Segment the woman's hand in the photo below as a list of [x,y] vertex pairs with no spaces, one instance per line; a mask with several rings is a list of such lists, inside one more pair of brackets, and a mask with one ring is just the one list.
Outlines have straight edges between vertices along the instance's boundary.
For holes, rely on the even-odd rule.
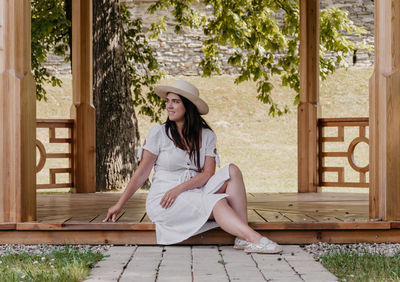
[[122,208],[122,205],[121,207],[118,203],[108,209],[108,212],[106,217],[103,221],[103,222],[107,222],[110,218],[112,221],[113,222],[117,221],[116,220],[117,215],[119,214]]
[[178,186],[166,192],[160,203],[160,204],[163,208],[167,209],[172,206],[178,196],[183,192],[181,188]]
[[117,203],[108,209],[107,217],[102,222],[106,222],[111,219],[113,223],[116,221],[117,217],[121,210],[123,206],[144,183],[148,177],[152,169],[157,158],[157,156],[148,151],[149,150],[144,149],[142,155],[142,159],[138,167],[132,176],[125,190]]

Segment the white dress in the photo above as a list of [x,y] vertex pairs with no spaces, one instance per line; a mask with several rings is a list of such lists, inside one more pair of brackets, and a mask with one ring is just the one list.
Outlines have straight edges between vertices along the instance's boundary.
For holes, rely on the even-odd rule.
[[[172,140],[166,135],[165,128],[165,124],[153,126],[146,137],[145,143],[140,149],[138,153],[138,159],[141,160],[143,148],[158,156],[155,163],[151,186],[146,201],[146,211],[148,216],[156,226],[156,231],[157,243],[165,245],[178,243],[190,237],[218,226],[215,222],[207,222],[215,204],[220,200],[228,196],[227,194],[215,194],[230,177],[229,172],[229,165],[225,166],[212,176],[204,186],[183,192],[177,198],[170,208],[166,209],[162,208],[160,204],[161,200],[166,192],[183,182],[187,181],[198,173],[195,163],[189,157],[189,153],[175,146]],[[200,152],[200,166],[204,167],[205,156],[211,156],[216,158],[216,162],[220,167],[219,158],[216,149],[216,136],[214,132],[209,129],[202,128],[202,142]]]

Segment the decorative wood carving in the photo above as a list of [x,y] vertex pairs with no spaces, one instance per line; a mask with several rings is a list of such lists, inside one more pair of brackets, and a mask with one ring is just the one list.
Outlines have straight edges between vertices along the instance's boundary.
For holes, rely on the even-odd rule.
[[[74,120],[54,120],[39,119],[37,122],[37,128],[49,128],[49,138],[47,143],[43,140],[36,140],[36,147],[38,148],[40,156],[39,161],[36,167],[36,173],[39,173],[44,167],[47,159],[63,159],[67,158],[69,161],[69,167],[65,168],[49,168],[49,183],[45,184],[37,184],[36,187],[38,189],[61,188],[73,188],[74,185],[72,180],[73,176],[73,134]],[[47,144],[60,144],[65,143],[69,144],[67,152],[47,153],[43,141]],[[56,178],[57,173],[69,173],[69,182],[57,183]],[[56,130],[59,128],[67,128],[69,137],[67,138],[56,138]]]
[[[357,145],[363,142],[369,145],[369,140],[366,136],[366,129],[369,125],[369,118],[326,118],[318,120],[319,138],[319,180],[320,186],[347,187],[361,187],[368,188],[369,184],[366,180],[366,173],[369,172],[369,164],[362,167],[357,164],[354,158],[354,151]],[[353,139],[348,146],[347,151],[341,152],[329,152],[325,150],[325,144],[331,142],[344,142],[345,138],[344,131],[345,127],[359,127],[359,136]],[[340,166],[336,167],[329,166],[325,166],[325,159],[334,157],[337,158],[347,158],[350,167],[359,173],[359,182],[353,182],[345,181],[345,168]],[[329,137],[325,137],[324,129],[328,127],[337,127],[337,136]],[[332,181],[325,181],[325,172],[336,172],[338,176],[338,180],[336,182]]]

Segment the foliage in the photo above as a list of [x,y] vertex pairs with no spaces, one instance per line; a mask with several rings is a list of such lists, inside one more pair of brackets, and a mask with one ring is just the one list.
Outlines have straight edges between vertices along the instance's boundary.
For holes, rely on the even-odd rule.
[[[155,94],[152,87],[163,77],[164,73],[159,70],[159,65],[153,54],[153,50],[150,45],[146,34],[143,32],[142,19],[131,20],[131,15],[127,8],[121,3],[121,15],[123,24],[124,40],[126,54],[127,58],[131,84],[133,89],[134,99],[134,106],[139,107],[140,105],[139,113],[146,115],[151,117],[152,121],[160,122],[160,116],[162,111],[165,106],[165,101]],[[144,88],[148,89],[147,95],[144,95]],[[164,27],[159,27],[160,31]]]
[[400,253],[393,256],[386,256],[382,254],[358,253],[351,251],[342,251],[340,252],[334,252],[326,254],[320,257],[321,263],[342,281],[396,281],[400,280]]
[[[61,86],[62,82],[56,75],[51,73],[48,68],[44,65],[48,58],[48,54],[52,51],[57,55],[63,57],[66,61],[70,61],[70,56],[69,47],[71,44],[71,22],[68,16],[68,12],[70,8],[71,0],[31,0],[32,16],[32,68],[36,84],[36,96],[38,100],[42,99],[46,100],[46,91],[43,85],[50,84],[53,86]],[[140,108],[139,113],[152,117],[152,120],[159,121],[160,114],[165,104],[165,102],[154,93],[153,87],[161,78],[163,74],[159,69],[159,65],[157,61],[154,57],[153,52],[146,35],[143,31],[142,23],[142,19],[130,20],[131,16],[129,12],[123,4],[121,4],[121,18],[123,23],[124,35],[124,41],[130,76],[134,97],[134,105]],[[144,87],[150,90],[145,96]]]
[[[294,99],[294,104],[299,104],[299,77],[299,5],[297,0],[233,0],[229,1],[211,0],[204,0],[203,4],[210,8],[211,16],[202,15],[197,8],[198,0],[159,0],[149,7],[149,11],[153,13],[160,9],[169,9],[176,22],[175,32],[179,33],[184,28],[199,28],[209,38],[203,42],[204,57],[200,64],[203,76],[219,73],[222,60],[221,54],[221,45],[235,50],[228,60],[229,64],[239,69],[239,74],[236,78],[235,83],[251,80],[255,81],[257,86],[257,99],[270,106],[269,115],[281,115],[290,109],[287,105],[278,105],[271,95],[273,87],[271,77],[278,76],[283,86],[287,86],[295,90],[297,94]],[[150,33],[146,33],[143,27],[142,19],[131,20],[130,12],[121,3],[121,15],[124,27],[125,48],[133,90],[135,107],[140,107],[139,113],[150,116],[153,121],[158,121],[165,102],[154,94],[153,86],[164,76],[151,48],[150,37],[155,38],[165,30],[167,17],[162,17],[157,23],[152,23]],[[50,50],[68,60],[68,48],[71,24],[66,15],[66,6],[71,0],[32,0],[32,66],[37,85],[36,95],[39,100],[46,97],[46,92],[42,85],[49,83],[60,86],[62,82],[43,65]],[[348,34],[360,34],[366,31],[356,26],[348,17],[348,12],[335,8],[320,10],[320,76],[323,80],[338,67],[347,67],[346,57],[357,49],[371,49],[371,46],[351,43],[348,38]],[[144,95],[145,89],[150,90]]]
[[35,255],[26,253],[18,254],[11,254],[0,256],[0,281],[81,281],[86,278],[94,264],[103,258],[102,253],[94,253],[90,251],[83,252],[72,248],[67,247],[65,251],[55,251],[50,254],[42,255]]
[[[235,51],[228,59],[228,64],[239,68],[239,74],[234,82],[238,83],[249,80],[254,80],[257,84],[258,100],[270,105],[269,115],[279,115],[288,112],[288,106],[281,107],[272,99],[271,92],[273,88],[270,78],[275,75],[279,76],[283,86],[288,86],[296,91],[295,104],[300,103],[298,94],[300,89],[299,72],[299,1],[291,0],[233,0],[229,1],[211,0],[201,1],[211,9],[211,16],[207,17],[200,14],[195,5],[200,2],[195,0],[159,0],[148,9],[151,13],[163,9],[170,9],[176,23],[175,32],[180,32],[184,27],[201,29],[208,38],[203,44],[204,57],[200,64],[204,76],[210,76],[215,73],[219,73],[222,57],[220,56],[221,46],[226,46]],[[353,53],[355,49],[363,49],[370,48],[370,46],[357,46],[348,40],[347,34],[360,34],[366,31],[356,26],[348,17],[348,12],[335,8],[321,10],[320,17],[320,75],[323,80],[338,67],[347,67],[346,55]],[[283,18],[279,20],[278,13],[283,12]],[[326,57],[328,53],[333,53],[333,58]],[[164,19],[159,20],[159,25],[163,24]]]
[[50,84],[53,86],[61,86],[62,82],[43,65],[47,60],[49,52],[52,51],[57,55],[64,57],[66,61],[69,61],[69,35],[71,26],[71,22],[67,19],[66,6],[69,0],[31,0],[31,7],[32,28],[31,37],[31,44],[32,52],[31,61],[33,74],[36,81],[36,98],[39,100],[43,99],[46,100],[46,91],[44,87],[45,84]]

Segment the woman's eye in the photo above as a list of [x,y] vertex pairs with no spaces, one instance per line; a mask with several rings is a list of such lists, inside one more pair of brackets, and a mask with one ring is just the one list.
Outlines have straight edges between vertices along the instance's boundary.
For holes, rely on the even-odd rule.
[[175,104],[178,104],[182,101],[178,100],[166,100],[166,104],[167,103],[171,102]]

